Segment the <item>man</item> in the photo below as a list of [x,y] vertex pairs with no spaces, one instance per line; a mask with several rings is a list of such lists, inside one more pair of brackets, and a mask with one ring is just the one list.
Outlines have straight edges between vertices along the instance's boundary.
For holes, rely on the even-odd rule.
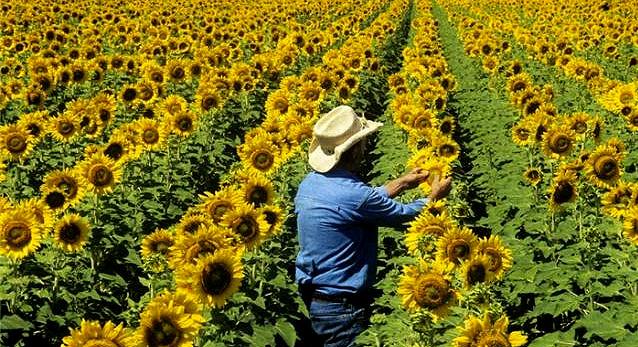
[[417,200],[409,204],[403,204],[391,199],[406,189],[412,188],[428,178],[428,172],[417,169],[380,187],[372,188],[361,181],[355,174],[359,169],[365,154],[366,136],[377,130],[382,124],[358,116],[350,106],[340,106],[321,117],[313,129],[314,136],[309,149],[309,163],[314,171],[308,174],[300,185],[295,200],[300,248],[296,263],[296,281],[301,295],[309,311],[312,328],[318,337],[317,344],[327,346],[350,346],[358,334],[365,329],[368,322],[368,313],[366,309],[372,302],[370,291],[375,282],[377,251],[377,226],[398,226],[415,218],[427,202],[446,197],[451,187],[451,178],[440,180],[436,176],[432,184],[432,192],[428,198]]

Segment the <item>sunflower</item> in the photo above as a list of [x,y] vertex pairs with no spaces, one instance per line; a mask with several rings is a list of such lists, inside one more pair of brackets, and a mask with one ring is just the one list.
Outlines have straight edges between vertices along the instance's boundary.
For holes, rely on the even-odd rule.
[[188,68],[188,65],[185,60],[179,60],[173,59],[168,61],[165,67],[165,75],[169,77],[172,82],[176,83],[180,83],[190,78],[190,72]]
[[169,266],[173,269],[179,269],[189,264],[193,265],[201,257],[208,255],[215,254],[218,250],[229,249],[232,236],[227,229],[216,226],[199,228],[195,233],[191,234],[187,233],[177,234],[174,244],[170,248],[168,256]]
[[243,267],[241,263],[241,255],[230,249],[218,250],[214,255],[207,255],[199,259],[195,265],[186,266],[183,271],[179,271],[176,277],[177,286],[193,294],[201,303],[216,308],[220,308],[224,306],[229,297],[239,290],[243,276]]
[[152,233],[147,235],[143,238],[141,248],[141,252],[142,258],[149,258],[155,254],[159,254],[163,256],[167,256],[169,249],[174,243],[174,238],[172,234],[168,231],[164,229],[157,229]]
[[567,203],[573,202],[576,198],[578,194],[577,189],[577,177],[575,173],[571,171],[563,171],[558,173],[556,177],[554,177],[553,182],[548,191],[550,194],[549,202],[552,209],[556,209]]
[[534,186],[538,185],[542,180],[542,171],[538,168],[529,168],[524,172],[523,176],[525,180]]
[[419,185],[424,194],[429,194],[431,191],[431,186],[437,176],[440,180],[448,176],[451,170],[450,166],[447,159],[442,158],[434,157],[429,159],[419,166],[421,168],[429,172],[429,175],[427,179]]
[[80,120],[75,113],[71,112],[67,111],[59,115],[51,120],[50,127],[49,131],[55,139],[61,142],[69,142],[76,138],[79,133],[80,127]]
[[62,347],[83,347],[92,346],[96,347],[101,346],[136,347],[137,343],[135,336],[121,323],[116,326],[113,322],[107,321],[103,326],[97,321],[87,321],[83,319],[79,329],[70,329],[70,335],[63,338],[62,343]]
[[290,107],[289,99],[290,99],[289,93],[285,90],[277,90],[269,95],[265,105],[267,117],[279,117],[284,115],[288,112],[288,108]]
[[128,84],[124,86],[123,86],[119,94],[119,99],[125,104],[129,105],[133,103],[138,97],[139,92],[137,88],[134,84]]
[[590,155],[585,164],[585,168],[589,179],[592,183],[601,188],[605,188],[609,189],[615,186],[622,173],[620,165],[623,156],[615,151],[617,150],[607,145],[600,145]]
[[463,261],[468,259],[475,255],[477,250],[478,242],[477,238],[470,229],[464,227],[460,229],[455,228],[448,231],[437,241],[437,252],[436,256],[437,260],[449,263],[453,265],[458,265]]
[[603,194],[601,198],[602,212],[613,217],[624,217],[630,207],[634,206],[634,195],[638,190],[636,190],[635,184],[626,183],[621,180],[619,180],[616,186],[607,192]]
[[416,255],[418,251],[434,251],[433,247],[434,245],[427,241],[436,241],[447,232],[456,228],[454,221],[448,216],[447,212],[444,212],[436,216],[432,215],[426,209],[412,222],[405,236],[405,242],[409,252],[414,255]]
[[507,89],[510,93],[510,97],[517,94],[527,89],[533,85],[531,77],[525,73],[520,73],[515,75],[514,75],[508,79]]
[[197,211],[191,212],[190,211],[184,215],[179,222],[176,227],[176,234],[180,235],[183,234],[193,234],[197,232],[201,228],[209,228],[212,224],[209,217],[201,213],[195,212]]
[[181,137],[186,137],[193,133],[196,128],[197,122],[197,115],[187,110],[186,111],[180,112],[170,117],[169,123],[171,131]]
[[109,140],[101,149],[101,153],[112,160],[117,163],[124,163],[130,160],[136,159],[140,156],[142,147],[140,146],[136,146],[128,140],[126,136],[120,133],[113,133]]
[[111,192],[116,183],[118,183],[121,177],[121,169],[120,165],[115,163],[111,159],[100,153],[97,153],[79,163],[78,170],[86,181],[88,182],[88,188],[94,193],[99,195]]
[[116,101],[113,95],[101,92],[91,99],[91,106],[93,110],[97,115],[98,124],[103,127],[105,126],[114,118],[116,109]]
[[565,126],[558,126],[558,125],[550,128],[543,136],[542,147],[544,154],[548,157],[556,159],[564,158],[570,154],[573,148],[573,145],[575,141],[575,133],[569,128]]
[[274,195],[274,189],[271,181],[262,175],[256,174],[258,175],[243,174],[241,178],[242,183],[240,190],[244,198],[245,203],[249,204],[255,207],[260,207],[264,205],[272,203]]
[[28,131],[26,126],[19,123],[0,127],[0,157],[5,156],[18,161],[24,160],[31,152],[33,148],[33,138]]
[[48,111],[35,111],[37,112],[28,113],[21,116],[17,126],[21,127],[23,126],[28,132],[33,140],[34,146],[37,141],[42,139],[47,134],[48,126]]
[[238,153],[240,158],[247,168],[252,168],[266,174],[270,174],[277,168],[281,161],[281,154],[280,150],[272,141],[272,137],[264,136],[258,136],[246,142],[238,148]]
[[268,204],[258,208],[258,212],[262,214],[269,226],[268,235],[275,235],[279,234],[283,226],[286,217],[283,210],[279,206],[272,204]]
[[492,234],[489,238],[480,239],[477,248],[478,255],[483,255],[487,257],[489,265],[488,270],[495,275],[497,279],[503,278],[504,273],[510,269],[512,265],[512,254],[510,250],[504,246],[502,244],[500,237]]
[[638,207],[631,207],[625,215],[623,223],[623,235],[629,240],[638,246]]
[[477,284],[483,283],[486,284],[495,280],[495,274],[490,269],[491,265],[490,260],[487,256],[478,254],[463,262],[460,268],[460,276],[466,289],[468,289]]
[[[19,201],[15,206],[15,209],[20,210],[31,211],[33,214],[36,221],[39,225],[42,233],[42,237],[47,236],[53,225],[55,218],[54,211],[49,208],[42,200],[36,197],[31,198]],[[2,203],[0,200],[0,213],[3,213]]]
[[77,214],[68,214],[61,218],[56,224],[54,228],[54,237],[55,243],[67,252],[76,252],[82,249],[90,236],[90,233],[88,221]]
[[590,118],[588,134],[593,139],[597,142],[600,138],[603,130],[604,124],[604,120],[598,116],[597,116]]
[[165,142],[168,136],[169,129],[167,128],[165,123],[154,119],[143,118],[136,121],[134,125],[140,137],[139,140],[145,149],[153,151],[161,149]]
[[512,139],[517,145],[522,146],[527,146],[531,145],[535,143],[534,134],[535,129],[531,127],[531,123],[524,119],[519,121],[516,125],[512,127]]
[[140,326],[137,332],[138,346],[143,346],[192,347],[194,338],[196,337],[204,320],[199,312],[195,313],[190,312],[189,307],[181,304],[177,300],[157,298],[150,302],[144,311],[140,314]]
[[200,83],[196,95],[196,103],[201,111],[201,112],[205,113],[213,109],[217,109],[222,106],[223,102],[218,90],[214,86],[204,83]]
[[575,132],[577,136],[581,139],[583,138],[588,130],[590,120],[590,116],[586,113],[582,112],[578,112],[573,114],[565,119],[565,123],[567,127]]
[[267,233],[270,228],[264,216],[250,206],[245,204],[241,204],[231,211],[226,214],[222,223],[222,226],[230,228],[237,242],[242,245],[247,249],[254,249],[260,244],[267,235]]
[[211,217],[214,223],[220,223],[228,212],[233,210],[238,206],[243,203],[243,198],[241,192],[237,189],[235,187],[227,186],[214,193],[207,192],[199,196],[202,201],[198,208]]
[[161,103],[161,108],[162,112],[169,116],[173,116],[179,113],[184,112],[188,110],[188,103],[182,96],[176,95],[168,95]]
[[84,195],[84,189],[81,175],[76,170],[64,169],[62,170],[55,170],[48,173],[45,177],[40,190],[45,194],[48,192],[57,191],[62,193],[65,197],[64,202],[65,208],[77,203]]
[[458,296],[452,285],[451,273],[453,268],[451,264],[440,262],[428,263],[423,260],[419,260],[418,266],[405,266],[399,281],[398,293],[401,297],[402,305],[409,311],[414,312],[424,309],[433,315],[434,319],[437,320],[447,315],[451,306],[455,304]]
[[447,136],[451,136],[453,133],[455,129],[456,125],[454,118],[450,116],[445,116],[439,121],[439,125],[438,128],[441,133]]
[[42,236],[42,231],[41,226],[37,221],[35,216],[30,210],[22,210],[15,209],[6,211],[0,214],[0,255],[6,256],[15,260],[23,258],[36,250],[40,244]]
[[457,159],[459,155],[460,151],[460,147],[455,141],[448,137],[444,136],[432,136],[431,141],[431,145],[434,149],[435,153],[439,158],[443,158],[449,162],[451,162]]
[[462,335],[454,339],[452,343],[453,347],[481,347],[485,346],[496,347],[516,347],[523,346],[527,341],[527,337],[519,331],[515,331],[508,334],[507,329],[509,325],[509,320],[507,316],[503,315],[492,324],[491,319],[487,313],[482,319],[472,316],[465,319],[464,327],[459,328]]

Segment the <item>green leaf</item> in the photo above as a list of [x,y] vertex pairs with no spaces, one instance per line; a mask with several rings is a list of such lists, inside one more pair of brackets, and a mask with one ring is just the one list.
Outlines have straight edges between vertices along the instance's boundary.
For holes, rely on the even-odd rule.
[[0,330],[29,330],[33,328],[33,324],[23,319],[17,315],[11,315],[9,316],[5,316],[0,319]]
[[293,347],[295,344],[296,339],[297,341],[297,336],[296,331],[293,325],[289,322],[283,319],[277,321],[275,328],[279,336],[283,338],[287,345]]

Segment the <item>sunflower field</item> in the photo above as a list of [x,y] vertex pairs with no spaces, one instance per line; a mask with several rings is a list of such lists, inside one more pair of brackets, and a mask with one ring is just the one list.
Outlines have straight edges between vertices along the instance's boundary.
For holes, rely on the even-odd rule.
[[[373,137],[361,177],[378,186],[416,167],[430,171],[431,176],[453,176],[453,190],[446,199],[429,204],[415,220],[401,228],[380,228],[377,279],[370,326],[356,340],[363,346],[541,347],[546,346],[638,346],[638,263],[631,259],[638,251],[638,3],[618,0],[349,0],[343,1],[151,0],[1,1],[0,32],[0,346],[126,347],[133,346],[311,346],[309,316],[293,282],[298,248],[293,202],[298,185],[308,172],[307,149],[315,120],[341,103],[384,125]],[[429,195],[431,179],[398,198],[406,202]]]

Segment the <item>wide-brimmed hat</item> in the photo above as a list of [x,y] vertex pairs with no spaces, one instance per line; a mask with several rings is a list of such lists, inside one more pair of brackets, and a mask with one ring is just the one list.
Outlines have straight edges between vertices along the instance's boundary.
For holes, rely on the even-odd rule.
[[314,170],[322,173],[331,170],[339,160],[341,155],[356,143],[369,134],[377,130],[383,124],[379,122],[370,121],[361,116],[358,116],[350,106],[342,105],[321,116],[313,128],[313,138],[309,148],[309,164]]

